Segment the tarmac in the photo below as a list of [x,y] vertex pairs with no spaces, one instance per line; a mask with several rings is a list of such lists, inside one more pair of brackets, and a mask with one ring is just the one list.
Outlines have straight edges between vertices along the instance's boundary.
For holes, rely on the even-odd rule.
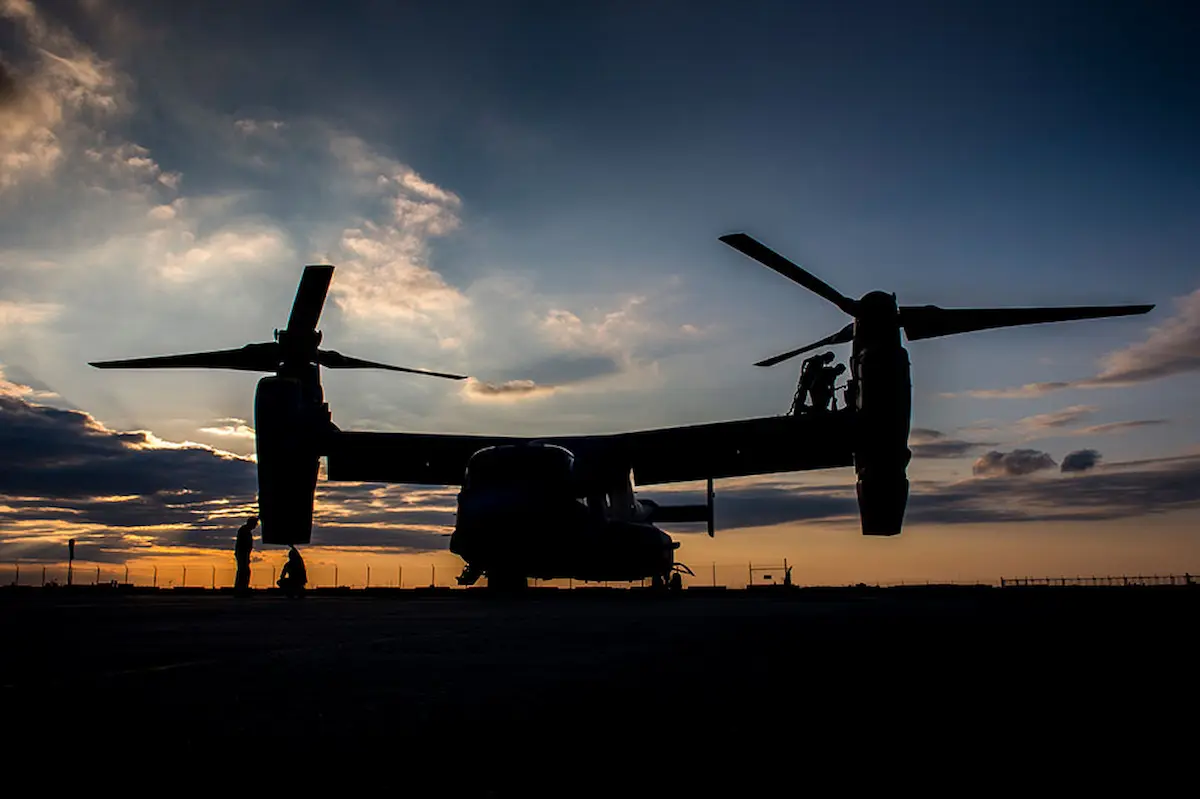
[[[265,592],[244,599],[217,592],[126,593],[102,589],[0,589],[0,705],[9,728],[22,731],[6,750],[46,754],[46,744],[83,729],[90,746],[175,755],[249,745],[256,754],[309,751],[331,756],[382,750],[404,753],[405,763],[496,758],[518,772],[525,761],[508,756],[511,747],[543,757],[644,762],[677,750],[699,769],[734,750],[756,752],[754,763],[768,766],[770,752],[804,753],[809,764],[824,751],[864,755],[917,745],[962,746],[961,730],[975,742],[1091,735],[1099,721],[1111,732],[1136,723],[1140,739],[1178,721],[1195,726],[1195,633],[1200,586],[824,589],[703,592],[658,597],[646,591],[530,591],[525,597],[501,598],[479,591],[312,595],[298,601]],[[445,781],[464,775],[439,771]]]

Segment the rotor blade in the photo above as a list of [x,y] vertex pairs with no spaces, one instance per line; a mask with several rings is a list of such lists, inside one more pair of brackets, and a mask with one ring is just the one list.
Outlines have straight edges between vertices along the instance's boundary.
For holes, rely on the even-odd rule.
[[334,270],[333,265],[310,265],[305,267],[292,307],[287,327],[289,331],[311,331],[315,330],[323,308]]
[[1155,305],[1130,305],[1121,306],[966,309],[945,309],[934,306],[905,306],[900,308],[900,321],[909,341],[997,328],[1144,314],[1153,309]]
[[98,362],[90,362],[91,366],[102,369],[149,368],[204,368],[270,372],[276,370],[280,361],[279,344],[273,343],[250,344],[238,349]]
[[464,380],[467,376],[411,368],[401,367],[345,356],[336,351],[318,350],[316,359],[319,364],[328,368],[337,369],[350,369],[375,368],[393,371],[426,375],[456,380]]
[[857,302],[845,296],[821,280],[789,260],[768,248],[743,232],[721,236],[719,240],[834,304],[846,313],[854,315]]
[[761,367],[769,367],[811,350],[834,344],[848,343],[853,340],[854,328],[854,323],[850,323],[836,333],[817,342],[798,349],[781,354],[754,364]]

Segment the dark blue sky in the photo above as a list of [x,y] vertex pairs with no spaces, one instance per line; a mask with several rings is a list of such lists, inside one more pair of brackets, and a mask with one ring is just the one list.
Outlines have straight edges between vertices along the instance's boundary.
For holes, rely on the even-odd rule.
[[[583,8],[551,3],[340,4],[264,3],[134,4],[141,38],[113,49],[137,76],[145,112],[134,123],[135,138],[186,173],[196,190],[237,179],[214,165],[195,111],[257,117],[319,117],[362,136],[466,199],[472,235],[499,235],[510,258],[537,262],[602,251],[604,261],[541,276],[546,282],[590,280],[603,289],[645,272],[645,261],[674,258],[719,281],[724,276],[711,257],[713,233],[747,225],[846,275],[852,291],[857,269],[902,289],[907,271],[914,286],[960,281],[964,267],[1002,302],[1029,301],[1031,293],[1011,276],[1038,274],[1040,291],[1065,298],[1083,272],[1108,288],[1084,288],[1084,302],[1120,295],[1134,263],[1149,271],[1155,289],[1178,295],[1190,289],[1191,222],[1199,203],[1197,14],[1182,4],[922,4],[858,3],[812,8],[790,3],[602,3]],[[470,279],[471,267],[451,259],[441,266],[453,278]]]

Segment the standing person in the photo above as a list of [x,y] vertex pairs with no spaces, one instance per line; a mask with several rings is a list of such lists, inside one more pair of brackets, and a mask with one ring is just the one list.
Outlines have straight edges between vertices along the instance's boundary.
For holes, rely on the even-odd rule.
[[276,584],[290,597],[301,597],[304,593],[306,582],[306,570],[303,560],[295,547],[291,545],[288,555],[288,559],[283,568],[280,578]]
[[[810,391],[813,402],[813,410],[817,412],[823,412],[836,409],[835,385],[837,377],[845,371],[845,367],[842,363],[833,368],[823,364],[815,367],[816,372],[814,376]],[[827,353],[829,362],[832,360],[832,353]]]
[[247,521],[238,530],[235,547],[235,555],[237,566],[235,581],[235,592],[243,594],[249,592],[250,576],[250,562],[253,545],[253,533],[258,521],[257,516],[250,516]]

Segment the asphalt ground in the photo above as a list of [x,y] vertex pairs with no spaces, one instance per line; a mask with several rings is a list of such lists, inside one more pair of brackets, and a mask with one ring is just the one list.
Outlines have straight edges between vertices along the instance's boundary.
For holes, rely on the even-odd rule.
[[287,598],[263,593],[251,597],[173,592],[125,594],[110,590],[0,590],[0,703],[10,764],[54,763],[67,752],[136,752],[159,763],[173,757],[193,765],[202,753],[246,751],[292,757],[305,751],[339,763],[378,764],[381,751],[406,779],[422,773],[450,785],[501,784],[496,762],[524,785],[548,763],[588,769],[584,789],[606,778],[629,781],[638,762],[665,779],[689,779],[724,764],[746,769],[749,793],[789,769],[813,770],[832,756],[876,764],[881,756],[910,751],[925,763],[991,754],[1012,768],[1049,754],[1071,775],[1081,767],[1068,756],[1079,745],[1094,769],[1101,751],[1158,759],[1157,776],[1173,762],[1173,746],[1196,747],[1199,586],[1147,587],[810,589],[657,596],[635,591],[534,591],[523,597],[497,598],[483,591]]

